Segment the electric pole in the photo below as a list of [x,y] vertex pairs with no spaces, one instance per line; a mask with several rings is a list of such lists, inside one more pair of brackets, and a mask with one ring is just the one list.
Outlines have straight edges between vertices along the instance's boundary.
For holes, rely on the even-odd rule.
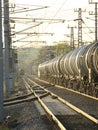
[[97,20],[98,22],[97,17],[97,6],[98,2],[94,2],[91,0],[89,0],[89,4],[95,4],[95,13],[93,14],[94,13],[90,13],[91,15],[95,15],[95,42],[97,42],[97,37],[98,33],[97,28]]
[[3,109],[3,50],[2,52],[3,48],[2,35],[2,1],[0,0],[0,123],[4,122],[3,121],[4,116]]
[[81,47],[83,45],[82,38],[82,12],[85,12],[85,10],[83,10],[81,8],[73,10],[76,12],[78,12],[78,19],[74,20],[74,21],[78,20],[78,47]]
[[75,28],[77,27],[72,27],[68,26],[68,28],[72,29],[70,31],[70,44],[71,50],[75,48],[74,41],[74,28]]
[[6,96],[9,96],[10,92],[10,67],[9,69],[10,65],[10,61],[9,63],[10,55],[10,38],[9,33],[10,29],[9,24],[9,0],[3,0],[4,4],[4,35],[5,49],[5,78],[6,92]]

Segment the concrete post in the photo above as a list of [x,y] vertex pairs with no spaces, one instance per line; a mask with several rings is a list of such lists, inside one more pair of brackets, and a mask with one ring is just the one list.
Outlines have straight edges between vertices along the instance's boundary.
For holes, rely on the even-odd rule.
[[2,52],[3,48],[2,37],[2,1],[0,0],[0,123],[2,123],[4,118],[3,107],[3,50]]

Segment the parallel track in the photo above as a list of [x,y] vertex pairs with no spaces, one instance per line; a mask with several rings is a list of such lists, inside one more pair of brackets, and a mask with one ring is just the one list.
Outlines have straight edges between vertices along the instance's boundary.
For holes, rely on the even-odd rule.
[[[75,106],[62,98],[59,96],[50,91],[44,87],[42,86],[38,83],[35,82],[37,81],[34,81],[29,78],[27,78],[31,85],[32,82],[33,85],[31,86],[35,85],[36,87],[40,87],[42,89],[47,93],[48,93],[52,96],[54,97],[65,105],[66,105],[78,113],[84,117],[85,117],[92,122],[98,125],[98,119],[92,116],[80,109]],[[44,109],[45,109],[45,108],[44,107]]]
[[[67,90],[73,92],[77,94],[83,95],[84,96],[98,101],[98,98],[96,97],[91,96],[83,93],[81,92],[76,91],[65,87],[58,85],[54,85],[56,87]],[[53,84],[49,82],[36,78],[36,80],[38,80],[44,83],[53,85]]]
[[[33,80],[30,78],[25,77],[23,80],[28,91],[28,94],[24,95],[25,96],[20,96],[16,98],[10,99],[5,101],[5,106],[7,105],[11,105],[23,102],[25,102],[33,100],[37,100],[45,111],[47,116],[53,123],[54,125],[55,123],[55,129],[64,130],[68,129],[66,127],[66,125],[64,125],[66,121],[66,119],[61,116],[62,117],[58,117],[58,115],[55,115],[46,104],[45,100],[43,99],[47,97],[47,99],[50,94],[51,96],[53,99],[53,100],[57,100],[63,104],[63,105],[67,106],[77,112],[78,114],[83,116],[83,118],[85,117],[91,121],[89,122],[92,122],[96,125],[94,126],[98,128],[98,119],[92,116],[80,109],[75,106],[67,101],[56,94],[55,94],[49,90],[45,88],[48,87],[44,84],[42,83],[40,83],[44,85],[40,85],[41,84],[36,82],[39,82],[38,79],[35,79]],[[64,123],[64,124],[62,123],[63,121]],[[58,85],[57,87],[59,87]],[[49,83],[48,84],[49,86]]]
[[[36,98],[37,98],[38,101],[43,108],[47,114],[50,120],[51,120],[55,123],[57,128],[60,130],[67,130],[63,125],[56,117],[52,112],[47,106],[46,104],[45,106],[45,104],[38,94],[37,95],[36,91],[33,90],[30,86],[26,80],[23,81],[27,84],[27,85],[30,90],[31,88],[31,90]],[[40,86],[30,79],[29,78],[27,79],[35,85],[38,86],[43,90],[44,90],[46,94],[50,94],[50,92],[45,89],[41,86]]]

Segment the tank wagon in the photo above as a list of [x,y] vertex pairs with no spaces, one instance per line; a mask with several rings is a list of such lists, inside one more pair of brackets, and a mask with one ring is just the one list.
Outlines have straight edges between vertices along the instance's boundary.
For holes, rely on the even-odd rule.
[[98,43],[92,43],[94,44],[85,45],[80,48],[75,49],[66,54],[61,55],[51,60],[47,61],[43,63],[38,66],[38,77],[41,79],[51,82],[51,83],[61,85],[68,88],[73,89],[77,91],[81,92],[94,96],[98,97]]

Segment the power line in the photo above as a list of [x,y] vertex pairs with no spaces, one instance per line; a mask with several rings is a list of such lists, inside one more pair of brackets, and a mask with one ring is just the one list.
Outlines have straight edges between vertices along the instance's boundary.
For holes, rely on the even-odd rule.
[[19,31],[12,34],[10,35],[14,35],[20,33],[24,31],[26,31],[33,28],[42,24],[42,22],[36,25],[31,26],[22,30]]
[[48,6],[44,6],[46,7],[40,7],[38,8],[25,10],[13,12],[9,14],[11,14],[21,13],[28,12],[38,10],[46,8],[48,8]]
[[[68,0],[65,0],[57,11],[54,15],[53,18],[55,18],[58,13],[65,4],[67,1]],[[49,23],[48,26],[44,29],[47,29],[49,27]],[[51,19],[51,23],[53,20],[54,19]],[[64,22],[64,21],[63,20],[63,22]]]
[[[55,18],[57,19],[53,18],[40,18],[34,17],[36,18],[32,17],[34,18],[30,17],[32,18],[28,17],[29,18],[25,17],[10,17],[10,19],[14,19],[15,20],[19,19],[20,21],[20,19],[23,20],[29,20],[36,21],[40,20],[45,21],[58,21],[62,22],[60,21],[64,22],[69,21],[73,21],[71,20],[61,19],[57,18],[59,19]],[[4,18],[4,17],[3,16],[3,18]]]
[[88,33],[83,30],[83,32],[86,32],[82,34],[84,34],[88,35],[88,37],[92,39],[93,40],[94,40]]
[[20,32],[16,34],[19,35],[23,35],[27,34],[28,36],[33,35],[33,36],[36,35],[36,36],[39,35],[54,35],[54,33],[43,32],[45,33],[41,32],[37,33],[38,32]]
[[37,43],[42,43],[46,44],[46,41],[18,41],[21,42],[28,42],[28,43],[20,46],[19,48],[22,47],[26,46],[30,44]]
[[44,7],[41,5],[35,5],[23,4],[18,4],[17,2],[16,7],[19,6],[19,7],[22,6],[22,7],[27,6],[33,6],[40,7]]
[[68,0],[64,0],[64,2],[62,4],[53,17],[54,18],[55,18],[59,11],[60,11],[67,1]]

